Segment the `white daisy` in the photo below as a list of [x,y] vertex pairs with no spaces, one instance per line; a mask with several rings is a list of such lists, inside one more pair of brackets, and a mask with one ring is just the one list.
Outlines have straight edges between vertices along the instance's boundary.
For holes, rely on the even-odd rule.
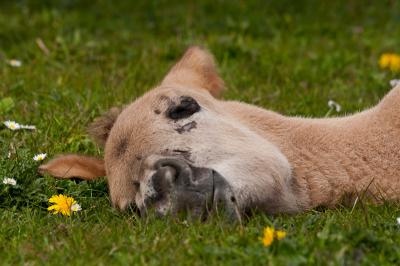
[[328,106],[332,108],[335,107],[336,111],[339,112],[340,112],[341,108],[341,106],[332,100],[331,99],[328,103]]
[[72,205],[71,207],[71,211],[77,212],[78,211],[82,210],[81,206],[80,205],[76,203],[77,204]]
[[33,158],[34,160],[39,162],[40,161],[44,160],[45,159],[47,155],[46,153],[42,153],[42,154],[35,155]]
[[13,59],[9,60],[8,61],[9,65],[13,67],[20,67],[22,65],[21,61]]
[[399,217],[395,219],[397,220],[397,221],[400,226],[400,217]]
[[21,125],[21,127],[20,125],[21,129],[26,129],[35,130],[36,128],[36,126],[32,125]]
[[15,179],[11,178],[4,178],[3,181],[4,184],[16,185],[17,183]]
[[390,84],[392,87],[393,88],[397,86],[399,83],[400,85],[400,79],[392,79],[394,80],[390,80]]
[[21,126],[17,123],[14,121],[5,121],[4,124],[5,125],[10,129],[12,130],[16,130],[21,128]]

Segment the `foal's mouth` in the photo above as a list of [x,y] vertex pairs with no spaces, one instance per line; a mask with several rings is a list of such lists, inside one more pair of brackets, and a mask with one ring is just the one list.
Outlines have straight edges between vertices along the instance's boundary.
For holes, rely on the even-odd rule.
[[206,213],[203,214],[203,221],[207,220],[211,215],[217,215],[226,214],[232,221],[237,219],[236,213],[233,215],[232,211],[235,206],[238,207],[235,196],[230,185],[226,181],[217,171],[211,169],[212,171],[211,175],[212,181],[212,186],[206,205]]
[[205,218],[205,220],[207,219],[209,215],[213,212],[214,206],[215,188],[215,179],[216,171],[214,170],[212,170],[211,179],[212,177],[212,185],[211,194],[209,198],[208,200],[207,198],[206,207],[207,212],[208,213],[204,214]]

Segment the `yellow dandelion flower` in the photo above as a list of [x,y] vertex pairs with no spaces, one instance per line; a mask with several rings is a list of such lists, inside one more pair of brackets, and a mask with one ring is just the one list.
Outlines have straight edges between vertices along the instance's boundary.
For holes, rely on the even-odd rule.
[[263,238],[259,238],[265,246],[268,246],[272,244],[275,238],[279,241],[284,237],[286,236],[286,232],[280,231],[276,231],[272,228],[268,226],[264,230],[264,236]]
[[274,236],[275,230],[269,226],[264,229],[264,237],[259,239],[263,242],[263,243],[266,247],[267,246],[271,245],[274,239]]
[[280,231],[276,231],[276,236],[279,241],[286,236],[286,232]]
[[64,195],[60,194],[59,196],[55,195],[54,195],[49,199],[49,203],[56,203],[48,208],[49,212],[50,211],[54,210],[55,212],[52,214],[56,214],[60,212],[64,215],[66,215],[70,216],[71,214],[71,208],[76,202],[72,197],[68,197]]
[[382,68],[388,68],[392,71],[395,72],[400,70],[400,56],[394,53],[385,53],[383,54],[382,54],[379,60],[379,63]]
[[382,69],[383,68],[387,68],[389,66],[390,62],[390,54],[386,53],[384,54],[383,54],[380,56],[379,63]]

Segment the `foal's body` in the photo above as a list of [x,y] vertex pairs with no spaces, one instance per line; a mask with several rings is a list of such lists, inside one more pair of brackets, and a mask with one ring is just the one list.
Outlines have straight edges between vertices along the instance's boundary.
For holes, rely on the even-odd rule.
[[345,117],[318,119],[291,117],[286,117],[276,113],[259,108],[254,112],[255,106],[234,102],[224,102],[224,106],[229,114],[249,128],[278,147],[287,158],[292,168],[293,185],[301,196],[298,203],[304,210],[319,206],[326,207],[333,207],[345,196],[353,196],[358,193],[360,189],[367,189],[378,198],[384,197],[399,200],[400,194],[400,86],[392,90],[379,105],[359,113]]
[[123,109],[115,108],[92,125],[90,132],[93,137],[105,143],[105,160],[75,155],[60,157],[39,168],[40,173],[49,173],[58,178],[71,178],[92,179],[107,174],[112,202],[123,210],[131,204],[136,204],[143,213],[151,207],[161,216],[189,209],[196,216],[208,215],[210,205],[217,209],[224,201],[230,217],[236,216],[231,210],[236,206],[241,211],[251,211],[256,209],[272,214],[281,212],[294,213],[308,210],[315,207],[333,207],[340,202],[344,196],[354,199],[360,191],[365,190],[374,199],[398,199],[400,193],[400,86],[396,87],[375,107],[347,117],[323,119],[288,117],[245,103],[219,100],[219,93],[225,86],[216,69],[213,56],[193,45],[186,52],[180,61],[174,65],[160,85]]

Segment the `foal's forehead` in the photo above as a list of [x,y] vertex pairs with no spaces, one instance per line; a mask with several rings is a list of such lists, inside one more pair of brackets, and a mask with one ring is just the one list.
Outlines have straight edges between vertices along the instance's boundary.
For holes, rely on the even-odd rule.
[[203,101],[207,95],[203,95],[209,93],[206,91],[200,93],[194,90],[177,87],[164,87],[157,87],[142,96],[129,105],[126,109],[130,111],[140,112],[143,111],[152,111],[158,110],[156,114],[163,109],[168,108],[172,104],[179,102],[182,97],[188,97],[193,98],[197,101]]
[[120,126],[121,127],[125,128],[130,125],[141,125],[146,124],[161,116],[172,105],[179,100],[180,95],[183,95],[183,91],[179,89],[170,87],[158,87],[146,93],[142,96],[124,108],[122,112],[119,116],[114,126],[120,130]]
[[146,93],[131,104],[133,106],[139,106],[143,105],[151,107],[152,106],[159,104],[167,104],[181,95],[183,95],[183,91],[177,88],[171,87],[157,87],[152,90]]

